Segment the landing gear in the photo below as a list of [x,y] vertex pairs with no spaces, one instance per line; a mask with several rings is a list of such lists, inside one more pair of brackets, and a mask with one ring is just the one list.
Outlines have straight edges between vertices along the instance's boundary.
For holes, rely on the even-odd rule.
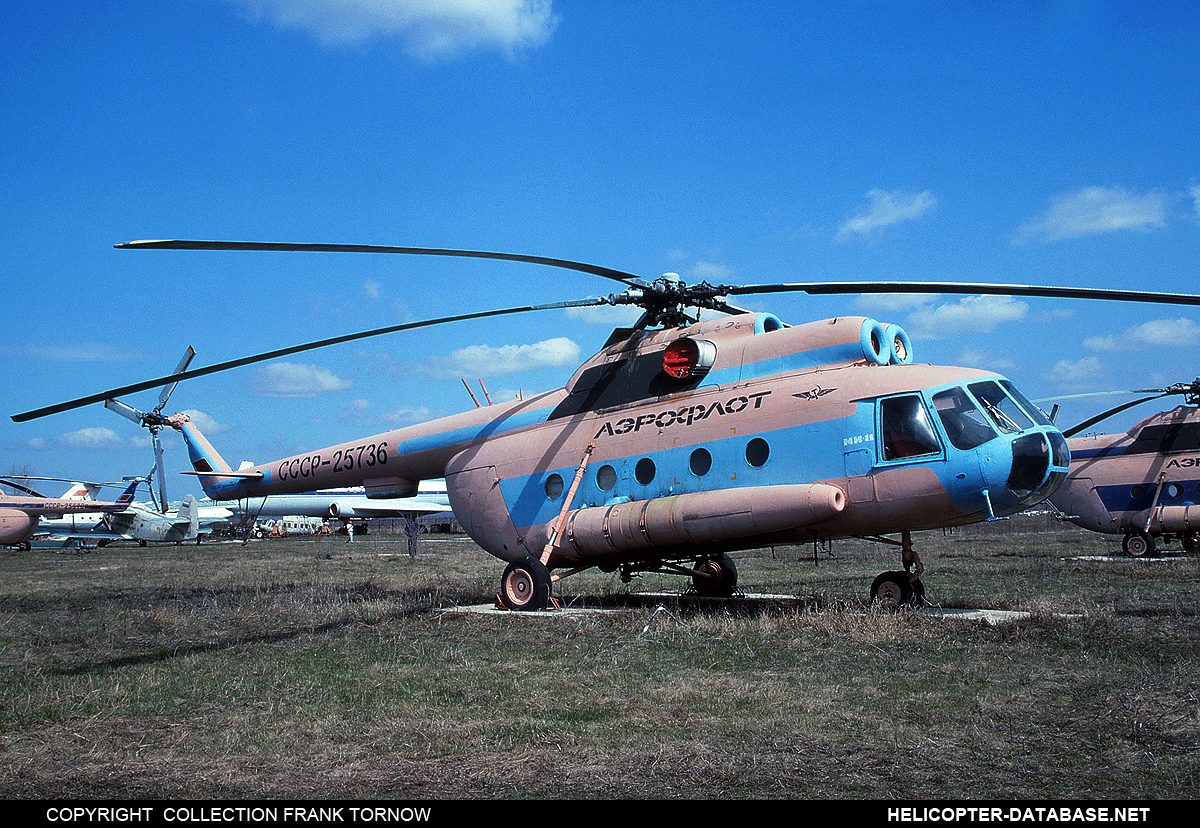
[[545,608],[550,599],[551,576],[547,567],[534,557],[527,557],[509,564],[502,577],[499,598],[502,604],[510,610],[527,611],[537,611]]
[[874,579],[870,591],[870,603],[885,609],[895,609],[904,605],[920,606],[924,604],[925,589],[919,577],[923,570],[923,566],[911,543],[911,532],[904,531],[899,545],[902,549],[902,561],[906,571],[897,571],[883,572]]
[[737,571],[733,560],[723,555],[715,557],[707,557],[699,559],[696,563],[695,572],[692,577],[693,587],[698,594],[705,597],[732,597],[737,583]]
[[1143,530],[1134,530],[1125,535],[1122,542],[1122,548],[1126,555],[1137,558],[1150,557],[1156,554],[1154,538]]
[[870,591],[870,599],[872,604],[878,603],[882,608],[893,609],[910,602],[912,594],[912,587],[906,572],[884,572],[877,576],[873,582]]

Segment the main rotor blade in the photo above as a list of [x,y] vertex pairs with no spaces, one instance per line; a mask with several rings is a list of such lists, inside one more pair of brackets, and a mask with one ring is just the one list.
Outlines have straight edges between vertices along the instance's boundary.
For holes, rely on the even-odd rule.
[[639,288],[649,288],[649,284],[638,276],[609,268],[566,260],[521,254],[451,249],[348,244],[252,242],[186,240],[140,240],[113,245],[118,249],[166,249],[319,252],[382,253],[479,258],[523,262],[568,269],[599,276]]
[[284,356],[328,346],[394,332],[432,326],[440,324],[532,311],[603,305],[612,304],[608,299],[591,298],[539,305],[524,306],[464,314],[396,325],[317,341],[276,350],[133,384],[11,416],[13,422],[24,422],[129,394]]
[[919,282],[831,282],[827,283],[788,283],[757,285],[721,286],[722,295],[740,295],[791,292],[801,292],[816,295],[895,293],[929,294],[946,293],[973,295],[1007,295],[1060,298],[1090,299],[1171,304],[1200,305],[1200,295],[1106,289],[1010,284]]
[[1147,397],[1122,404],[1080,423],[1073,427],[1062,432],[1064,436],[1069,438],[1106,419],[1135,406],[1166,396],[1166,394],[1158,394]]
[[[35,497],[42,498],[46,498],[46,495],[25,487],[10,480],[4,479],[0,481],[1,484]],[[25,479],[53,479],[51,478],[22,478]]]

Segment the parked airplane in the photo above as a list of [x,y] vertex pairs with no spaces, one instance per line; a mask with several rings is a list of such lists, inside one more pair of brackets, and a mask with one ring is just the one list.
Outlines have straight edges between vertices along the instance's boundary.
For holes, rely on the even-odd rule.
[[132,504],[138,481],[133,481],[115,502],[106,502],[74,498],[47,498],[10,481],[7,484],[21,491],[19,495],[0,495],[0,546],[17,546],[22,549],[30,549],[29,540],[36,532],[42,519],[51,519],[74,513],[112,513],[124,511]]
[[353,519],[380,518],[411,518],[417,515],[451,511],[444,480],[421,481],[420,488],[414,496],[393,498],[368,498],[363,487],[325,489],[306,493],[239,499],[232,508],[233,512],[254,518],[263,517],[306,516],[338,519],[347,522]]
[[142,503],[133,503],[125,510],[114,513],[92,513],[75,516],[65,516],[59,520],[45,522],[37,534],[47,533],[50,539],[76,544],[104,546],[114,541],[135,540],[143,546],[150,542],[171,542],[180,543],[185,540],[199,540],[206,533],[199,520],[199,506],[193,495],[188,495],[175,515],[164,514]]

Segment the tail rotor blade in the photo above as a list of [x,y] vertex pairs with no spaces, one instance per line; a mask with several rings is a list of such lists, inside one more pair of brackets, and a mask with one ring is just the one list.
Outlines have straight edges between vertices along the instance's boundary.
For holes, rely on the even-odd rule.
[[105,399],[104,404],[105,408],[109,409],[126,418],[140,425],[143,421],[144,414],[137,410],[117,399]]
[[[195,349],[189,346],[177,367],[172,373],[173,376],[184,372],[196,354]],[[159,404],[156,411],[161,413],[178,382],[165,386],[159,396]]]

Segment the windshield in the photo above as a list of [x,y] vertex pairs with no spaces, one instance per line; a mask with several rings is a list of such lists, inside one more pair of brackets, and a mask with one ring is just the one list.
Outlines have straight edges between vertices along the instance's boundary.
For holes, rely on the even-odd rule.
[[965,450],[974,448],[996,437],[997,433],[986,417],[962,388],[956,387],[938,393],[933,398],[934,407],[951,442],[956,448]]
[[1016,433],[1032,427],[1034,423],[1030,418],[1004,390],[998,383],[991,381],[970,384],[969,389],[982,406],[1001,433]]

